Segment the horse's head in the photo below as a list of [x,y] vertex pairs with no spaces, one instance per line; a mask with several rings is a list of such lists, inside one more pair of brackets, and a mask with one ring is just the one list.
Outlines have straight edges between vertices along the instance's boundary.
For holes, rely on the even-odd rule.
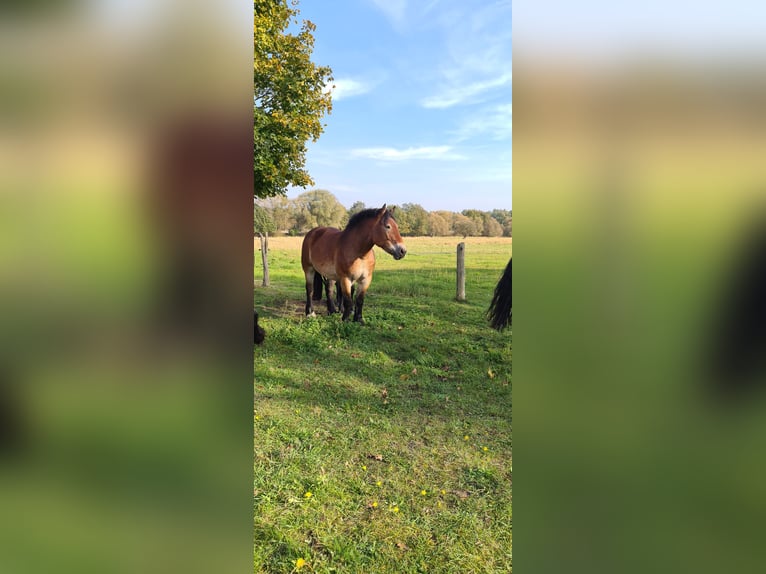
[[373,230],[373,239],[374,243],[398,260],[403,258],[407,251],[402,238],[399,232],[398,226],[391,213],[384,204],[377,214]]

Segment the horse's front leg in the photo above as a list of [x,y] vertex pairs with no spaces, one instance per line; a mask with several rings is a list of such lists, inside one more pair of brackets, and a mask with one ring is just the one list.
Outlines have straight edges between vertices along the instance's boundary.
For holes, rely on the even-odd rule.
[[339,281],[340,286],[343,298],[342,311],[342,320],[347,321],[350,315],[352,306],[351,291],[351,282],[350,278],[346,277],[342,277]]
[[356,295],[354,299],[354,315],[353,320],[362,324],[364,324],[364,320],[362,316],[362,309],[363,307],[365,294],[369,286],[372,277],[364,277],[359,280]]
[[[344,307],[343,294],[339,283],[336,283],[336,293],[335,302],[337,310],[342,311]],[[355,286],[353,283],[350,290],[350,297],[353,301],[355,290]]]
[[332,295],[335,291],[336,287],[336,281],[334,280],[328,279],[326,285],[326,295],[328,314],[333,314],[337,312],[337,309],[334,301],[335,297]]

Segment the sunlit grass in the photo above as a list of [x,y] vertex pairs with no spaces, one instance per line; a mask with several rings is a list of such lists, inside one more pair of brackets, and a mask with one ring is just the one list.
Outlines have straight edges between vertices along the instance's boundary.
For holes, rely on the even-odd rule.
[[[366,326],[341,322],[337,315],[303,318],[303,280],[299,259],[300,238],[271,238],[271,288],[255,288],[255,303],[268,334],[265,345],[255,349],[254,480],[255,543],[255,572],[313,571],[318,572],[511,572],[512,472],[511,393],[512,332],[497,333],[488,327],[484,314],[493,288],[512,252],[510,239],[466,238],[467,302],[455,302],[455,250],[460,238],[407,238],[408,256],[399,262],[378,251],[376,272],[365,303]],[[260,285],[260,256],[256,258],[255,284]]]

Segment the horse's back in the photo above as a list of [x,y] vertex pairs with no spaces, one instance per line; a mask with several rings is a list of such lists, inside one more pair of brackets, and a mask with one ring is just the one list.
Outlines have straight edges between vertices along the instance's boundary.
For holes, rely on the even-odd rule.
[[311,267],[315,267],[319,264],[326,263],[334,259],[335,248],[337,244],[337,239],[340,235],[341,231],[335,228],[319,226],[312,229],[308,232],[304,238],[302,246],[302,266],[305,271]]

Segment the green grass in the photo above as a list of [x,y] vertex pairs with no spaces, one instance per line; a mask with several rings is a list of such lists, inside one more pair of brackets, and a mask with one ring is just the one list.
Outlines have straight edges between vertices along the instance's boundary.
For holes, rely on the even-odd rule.
[[260,253],[255,254],[255,305],[268,336],[264,345],[254,350],[254,572],[293,572],[298,559],[306,560],[300,572],[511,572],[512,557],[512,332],[497,333],[488,327],[484,314],[494,287],[511,253],[510,239],[466,238],[467,302],[455,302],[455,247],[460,238],[408,238],[408,257],[398,262],[379,250],[375,275],[365,301],[365,326],[341,322],[338,316],[326,316],[323,300],[314,319],[303,318],[304,282],[299,259],[300,238],[272,238],[270,264],[271,287],[261,288]]

